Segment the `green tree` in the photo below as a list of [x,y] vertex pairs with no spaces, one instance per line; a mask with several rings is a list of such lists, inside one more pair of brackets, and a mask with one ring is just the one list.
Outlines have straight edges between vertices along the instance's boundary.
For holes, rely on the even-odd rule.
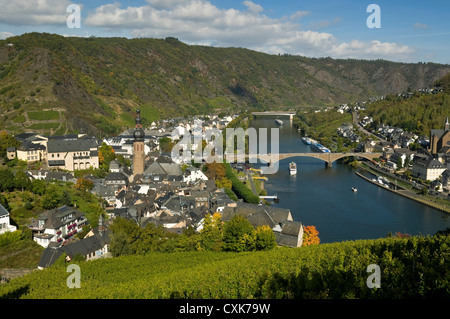
[[5,169],[0,169],[0,192],[5,191],[12,191],[14,188],[14,175],[12,171],[10,169],[4,168]]
[[116,257],[124,255],[128,255],[132,252],[126,233],[122,231],[119,231],[112,234],[110,245],[110,249],[113,256]]
[[255,246],[256,250],[269,250],[274,248],[277,244],[275,235],[273,231],[269,226],[265,225],[257,227],[255,235],[256,235]]
[[0,194],[0,204],[8,211],[10,211],[10,207],[8,202],[6,198],[3,194]]
[[223,228],[222,224],[221,216],[218,212],[212,215],[208,214],[206,215],[203,222],[203,227],[200,232],[200,237],[201,249],[205,250],[209,250],[220,251],[222,247]]
[[109,169],[110,162],[116,158],[116,156],[113,148],[109,145],[107,145],[104,141],[100,147],[98,152],[99,156],[99,160],[100,168],[105,169],[103,170],[108,171]]
[[31,188],[31,181],[29,177],[25,172],[21,171],[17,171],[14,177],[14,187],[15,189],[19,189],[23,191],[26,190],[30,190]]
[[60,200],[60,205],[63,205],[72,206],[72,199],[68,191],[66,190],[65,189],[62,193]]
[[45,194],[42,198],[42,207],[47,210],[49,210],[55,208],[60,204],[60,200],[61,196],[59,193],[58,187],[56,185],[52,184],[46,188],[46,190]]
[[0,157],[5,157],[7,148],[12,147],[18,147],[22,144],[20,142],[16,140],[13,136],[9,135],[6,131],[2,130],[1,132],[0,130]]
[[46,185],[47,183],[43,180],[39,180],[35,179],[31,181],[31,185],[30,189],[33,193],[38,195],[42,195],[45,193],[46,189]]
[[247,219],[240,215],[234,215],[232,219],[224,224],[223,231],[223,249],[226,251],[235,251],[237,252],[254,250],[255,246],[255,230],[254,228]]

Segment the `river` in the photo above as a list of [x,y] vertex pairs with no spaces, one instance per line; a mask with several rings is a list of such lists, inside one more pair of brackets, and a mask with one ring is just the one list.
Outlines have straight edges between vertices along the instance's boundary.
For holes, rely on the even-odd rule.
[[[450,215],[398,195],[372,184],[357,176],[353,168],[335,161],[332,168],[326,168],[324,162],[318,159],[302,157],[281,160],[277,174],[265,175],[269,178],[265,185],[268,195],[278,195],[279,202],[271,204],[276,207],[289,208],[294,220],[302,222],[304,226],[313,225],[318,229],[321,243],[325,243],[363,239],[374,239],[398,232],[414,235],[431,235],[450,226]],[[257,129],[279,127],[280,140],[279,153],[290,153],[313,152],[309,147],[301,141],[301,136],[294,127],[287,117],[279,117],[284,121],[284,125],[280,127],[274,123],[275,117],[256,117],[249,125]],[[290,175],[288,166],[293,160],[297,165],[297,173],[294,177]],[[356,187],[358,191],[353,193],[352,187]],[[270,136],[268,150],[270,152]]]

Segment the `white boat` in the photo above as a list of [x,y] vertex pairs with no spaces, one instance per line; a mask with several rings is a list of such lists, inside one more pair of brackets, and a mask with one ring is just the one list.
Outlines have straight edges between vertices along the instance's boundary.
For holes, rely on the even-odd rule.
[[296,163],[292,162],[289,165],[290,176],[291,175],[295,175],[297,172]]
[[353,192],[357,192],[357,188],[353,187],[352,188]]
[[303,143],[305,143],[307,145],[311,145],[311,139],[308,137],[303,137],[302,139]]
[[284,124],[284,122],[282,120],[278,119],[276,119],[275,122],[276,124],[280,125],[280,126]]

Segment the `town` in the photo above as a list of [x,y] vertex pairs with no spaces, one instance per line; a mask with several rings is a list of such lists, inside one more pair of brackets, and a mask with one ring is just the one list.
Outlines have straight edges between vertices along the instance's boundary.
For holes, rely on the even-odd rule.
[[[275,235],[276,243],[281,246],[298,247],[302,246],[303,228],[301,221],[294,221],[289,209],[277,208],[264,205],[262,200],[257,203],[249,203],[239,200],[209,174],[205,165],[197,163],[176,163],[171,160],[170,148],[171,138],[179,138],[193,130],[196,117],[189,120],[183,118],[160,121],[144,129],[138,109],[135,128],[126,130],[117,136],[100,140],[83,133],[60,136],[47,136],[35,133],[23,133],[13,136],[19,146],[6,148],[6,159],[11,162],[26,163],[24,172],[30,181],[45,181],[51,183],[73,183],[102,200],[105,214],[100,214],[97,227],[91,227],[85,213],[75,204],[58,206],[42,212],[26,226],[32,231],[33,240],[45,249],[39,263],[41,269],[51,266],[61,254],[66,254],[69,260],[80,254],[87,260],[111,256],[109,245],[111,240],[108,226],[117,217],[129,220],[143,228],[150,223],[162,226],[166,232],[181,234],[189,227],[198,232],[202,229],[205,216],[220,212],[222,221],[230,221],[235,214],[245,217],[255,228],[268,225]],[[205,128],[223,129],[239,115],[204,119],[202,136],[205,140]],[[1,205],[2,219],[0,232],[13,231],[18,227],[11,224],[8,211]],[[232,164],[236,172],[245,170],[244,164]],[[91,230],[80,239],[78,235],[86,226]],[[191,144],[192,152],[202,145]],[[106,170],[98,170],[106,164]],[[103,176],[99,176],[98,171],[104,172]],[[106,162],[105,157],[114,158]]]

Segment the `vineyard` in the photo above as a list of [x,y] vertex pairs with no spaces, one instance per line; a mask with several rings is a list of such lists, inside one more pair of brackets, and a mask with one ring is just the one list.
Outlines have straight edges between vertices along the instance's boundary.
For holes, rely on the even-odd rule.
[[[296,248],[279,248],[267,251],[235,253],[231,252],[200,252],[150,253],[146,255],[125,256],[86,262],[76,262],[80,269],[80,288],[68,288],[67,282],[70,275],[63,260],[48,269],[35,272],[0,286],[0,297],[7,298],[171,298],[302,298],[450,298],[450,274],[448,265],[450,250],[450,236],[436,235],[432,237],[389,238],[325,244]],[[369,288],[367,284],[370,273],[366,268],[373,263],[380,267],[380,288]]]

